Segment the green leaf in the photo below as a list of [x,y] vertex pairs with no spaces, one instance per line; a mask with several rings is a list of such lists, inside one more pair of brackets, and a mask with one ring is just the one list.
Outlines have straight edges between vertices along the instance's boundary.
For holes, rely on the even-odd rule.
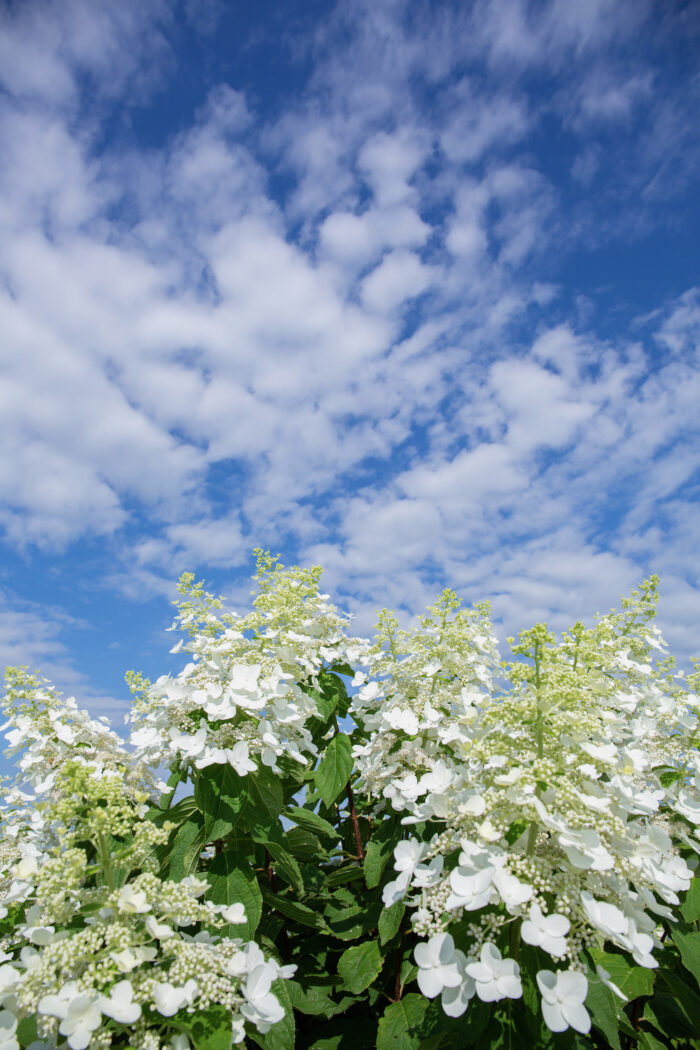
[[328,807],[332,804],[347,784],[353,767],[350,738],[343,734],[339,734],[331,740],[321,761],[314,774],[314,783],[324,802]]
[[351,993],[358,994],[368,987],[375,980],[381,969],[383,960],[378,946],[375,941],[369,941],[348,949],[342,954],[338,962],[338,973],[342,977],[344,985]]
[[198,813],[178,828],[171,840],[169,856],[168,877],[171,881],[180,881],[184,878],[195,873],[198,867],[201,852],[207,840],[203,817]]
[[642,1050],[667,1050],[667,1046],[658,1040],[655,1035],[648,1031],[644,1031],[640,1029],[636,1033],[638,1041],[638,1046],[642,1048]]
[[[333,902],[327,905],[324,912],[328,925],[328,929],[332,936],[342,940],[354,940],[368,936],[377,926],[381,909],[381,902],[376,901],[368,905],[362,901],[353,901],[351,895],[351,901],[336,898]],[[339,891],[339,895],[344,892],[349,891]]]
[[617,1009],[613,993],[601,981],[590,981],[588,988],[588,992],[585,1003],[591,1015],[592,1023],[605,1037],[609,1045],[615,1050],[621,1050],[618,1028]]
[[420,1038],[416,1030],[420,1027],[429,1004],[427,999],[416,993],[410,993],[398,1002],[390,1004],[378,1024],[376,1050],[417,1050],[420,1043]]
[[692,880],[681,908],[682,915],[686,922],[697,922],[700,918],[700,877],[696,877]]
[[[675,1036],[682,1034],[697,1035],[697,1021],[700,1016],[700,997],[679,975],[677,971],[664,968],[658,971],[660,981],[665,987],[666,991],[659,991],[657,981],[657,990],[653,998],[647,1005],[651,1005],[658,1018],[660,1011],[662,1015],[666,1012],[673,1018],[663,1031],[667,1034]],[[666,1000],[667,993],[673,1004],[672,1008]]]
[[153,810],[149,812],[148,817],[151,821],[161,828],[167,821],[179,825],[189,819],[197,810],[197,805],[193,795],[189,795],[180,800],[176,805],[164,810]]
[[212,1004],[207,1009],[197,1011],[188,1022],[188,1027],[195,1050],[230,1050],[232,1044],[231,1011],[219,1004]]
[[288,807],[284,815],[300,827],[304,828],[314,833],[336,841],[341,837],[339,832],[332,825],[317,814],[307,809],[298,806]]
[[281,978],[272,983],[272,990],[285,1010],[285,1015],[283,1019],[272,1026],[267,1033],[262,1034],[250,1026],[250,1031],[246,1034],[265,1050],[293,1050],[295,1043],[295,1025],[293,1009],[290,996],[285,986],[287,982]]
[[678,930],[673,930],[671,934],[672,940],[679,950],[684,967],[693,974],[699,985],[700,983],[700,933],[696,932],[683,933]]
[[611,979],[630,1001],[643,996],[652,995],[655,977],[655,972],[647,968],[631,965],[623,955],[615,953],[609,953],[596,949],[592,949],[591,954],[595,962],[599,964],[610,973]]
[[231,925],[229,935],[249,940],[253,938],[260,921],[262,913],[262,896],[255,872],[233,850],[225,850],[214,857],[207,873],[210,889],[208,896],[214,904],[231,904],[239,902],[243,904],[246,915],[246,924]]
[[374,888],[379,884],[383,871],[401,837],[402,829],[396,825],[393,820],[385,819],[373,829],[371,840],[368,844],[363,866],[367,888]]
[[511,823],[506,833],[505,837],[509,845],[513,845],[528,829],[530,826],[530,821],[519,819]]
[[284,984],[289,992],[291,1001],[294,1009],[302,1013],[312,1016],[321,1016],[329,1018],[345,1011],[358,1000],[353,997],[344,997],[338,1002],[332,999],[328,993],[328,988],[320,985],[303,986],[297,982],[289,980]]
[[286,832],[285,841],[289,851],[293,856],[303,861],[312,862],[317,862],[321,859],[328,856],[327,852],[323,849],[318,838],[312,832],[300,827],[293,827]]
[[248,781],[249,795],[254,804],[266,811],[271,817],[276,818],[284,808],[284,794],[280,779],[266,767],[261,766],[255,774],[249,775]]
[[211,765],[200,772],[195,783],[194,796],[198,807],[204,818],[205,829],[208,841],[212,841],[225,838],[232,830],[248,798],[248,791],[246,778],[239,776],[230,765]]
[[23,1018],[18,1022],[16,1032],[16,1037],[20,1044],[25,1047],[38,1040],[37,1025],[37,1020],[36,1015],[30,1015]]
[[305,888],[301,871],[297,862],[291,854],[280,843],[276,834],[274,838],[264,834],[259,836],[253,832],[253,838],[265,847],[274,861],[273,869],[300,893],[304,893]]
[[331,671],[321,673],[318,679],[322,698],[323,710],[331,709],[331,713],[336,711],[341,718],[346,716],[350,702],[345,684],[341,678]]
[[363,870],[353,864],[352,866],[339,868],[329,874],[326,879],[326,886],[333,887],[359,880],[363,878]]
[[399,929],[405,910],[405,902],[399,901],[389,907],[383,910],[379,918],[378,929],[381,945],[392,939]]
[[697,1030],[695,1023],[689,1019],[671,994],[667,992],[657,992],[651,1000],[647,1001],[642,1017],[645,1021],[649,1021],[662,1033],[675,1038],[686,1036],[694,1037]]
[[659,782],[665,789],[683,778],[683,773],[677,769],[663,771],[659,776]]
[[274,894],[267,889],[263,889],[262,894],[265,904],[288,918],[303,925],[316,929],[323,928],[324,924],[322,916],[318,912],[307,906],[288,899],[283,896]]

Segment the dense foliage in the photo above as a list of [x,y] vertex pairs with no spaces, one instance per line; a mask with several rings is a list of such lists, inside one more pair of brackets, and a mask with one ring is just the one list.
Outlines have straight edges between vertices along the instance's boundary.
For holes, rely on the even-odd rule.
[[657,580],[652,579],[589,629],[578,623],[558,641],[541,623],[511,642],[513,660],[501,660],[485,603],[466,610],[448,590],[411,631],[384,610],[373,643],[349,635],[349,623],[319,590],[320,570],[286,569],[259,551],[256,598],[247,616],[231,613],[188,574],[181,579],[174,651],[188,660],[180,672],[151,682],[133,672],[130,744],[24,669],[9,670],[4,705],[9,753],[17,756],[18,778],[4,790],[0,847],[0,1050],[107,1049],[225,1050],[245,1042],[270,1050],[437,1050],[441,1047],[700,1048],[700,880],[693,877],[700,851],[700,759],[698,755],[698,676],[677,672],[654,622]]

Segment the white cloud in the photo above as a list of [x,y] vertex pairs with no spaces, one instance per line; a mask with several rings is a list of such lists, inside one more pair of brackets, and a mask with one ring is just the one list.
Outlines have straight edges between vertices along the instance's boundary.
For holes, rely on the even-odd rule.
[[382,261],[363,281],[362,296],[364,304],[371,310],[382,314],[391,312],[408,300],[419,296],[431,286],[437,278],[435,269],[425,265],[416,253],[405,251],[396,251],[388,254]]
[[[575,325],[575,278],[560,283],[557,267],[568,251],[599,235],[598,195],[584,192],[580,212],[570,196],[606,177],[609,155],[595,137],[607,121],[624,121],[644,101],[660,134],[637,148],[634,173],[625,152],[606,185],[612,194],[637,177],[652,201],[681,134],[678,118],[661,134],[675,97],[632,51],[649,8],[612,2],[491,0],[469,6],[349,3],[318,22],[310,81],[261,123],[253,93],[217,84],[174,133],[147,149],[128,133],[129,105],[163,84],[175,54],[168,41],[173,15],[163,2],[92,5],[39,3],[4,17],[5,93],[0,100],[0,130],[7,145],[0,166],[0,314],[6,359],[0,389],[0,519],[12,546],[59,550],[84,536],[109,538],[116,562],[105,576],[122,594],[170,596],[168,577],[190,565],[239,566],[257,542],[328,562],[331,577],[365,618],[375,601],[415,611],[440,580],[467,588],[471,600],[491,593],[504,624],[552,615],[556,624],[605,606],[659,562],[672,578],[670,627],[687,647],[698,581],[682,571],[693,555],[684,500],[696,481],[698,289],[674,296],[629,335],[622,321],[602,338],[595,317]],[[553,159],[538,149],[543,130],[554,126],[571,151]],[[604,229],[620,228],[643,207],[636,195]],[[547,99],[527,86],[533,69],[553,78]],[[109,112],[120,134],[105,148],[100,120]]]

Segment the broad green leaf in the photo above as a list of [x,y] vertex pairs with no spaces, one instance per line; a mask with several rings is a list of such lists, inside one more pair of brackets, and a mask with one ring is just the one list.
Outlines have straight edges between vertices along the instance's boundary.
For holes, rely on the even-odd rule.
[[251,800],[258,806],[267,812],[271,817],[276,818],[284,808],[284,795],[281,781],[278,776],[266,767],[262,766],[257,772],[248,777],[248,787]]
[[639,1029],[637,1033],[638,1045],[643,1050],[667,1050],[666,1044],[660,1042],[651,1032]]
[[[23,1018],[18,1022],[16,1032],[16,1037],[22,1046],[27,1047],[39,1039],[37,1031],[37,1019],[36,1015],[30,1015]],[[13,1041],[10,1039],[4,1044],[11,1046]]]
[[613,982],[630,1001],[643,996],[652,995],[655,977],[655,971],[642,967],[631,965],[623,955],[615,953],[609,953],[593,948],[591,955],[596,963],[598,963],[609,972]]
[[162,827],[167,821],[178,825],[184,822],[192,816],[197,810],[197,805],[193,795],[188,795],[173,806],[168,809],[162,810],[151,810],[147,816],[158,826]]
[[386,819],[374,827],[366,852],[363,867],[367,888],[374,888],[379,884],[384,869],[395,848],[401,837],[402,831],[391,819]]
[[246,923],[229,926],[230,936],[241,937],[246,940],[252,939],[259,924],[262,912],[262,897],[256,875],[249,865],[232,850],[226,850],[214,856],[207,873],[210,889],[208,896],[214,904],[224,904],[243,903],[246,915]]
[[336,711],[341,718],[346,716],[350,702],[345,684],[341,678],[331,671],[322,673],[319,677],[319,685],[322,697],[323,710],[331,709],[331,713]]
[[263,888],[262,895],[266,905],[296,922],[314,929],[321,929],[324,925],[323,919],[320,913],[307,906],[273,893]]
[[[683,1016],[689,1029],[696,1029],[686,1033],[693,1035],[697,1034],[697,1025],[700,1018],[700,996],[681,977],[677,971],[664,968],[659,970],[660,983],[665,987],[666,991],[673,1000],[675,1009]],[[658,1016],[659,1000],[663,998],[664,992],[660,994],[657,981],[657,991],[653,998],[650,1002]],[[672,1027],[665,1029],[666,1034],[676,1035],[676,1031]]]
[[306,828],[294,827],[288,830],[285,835],[285,843],[292,856],[304,861],[317,863],[328,855],[322,847],[318,838]]
[[188,1021],[188,1027],[192,1042],[195,1050],[230,1050],[232,1043],[231,1017],[230,1010],[219,1004],[212,1004],[204,1010],[199,1010]]
[[206,835],[209,842],[225,838],[232,830],[248,798],[248,792],[246,778],[239,776],[230,765],[211,765],[200,772],[195,783],[194,796],[198,807],[204,818]]
[[381,945],[392,939],[399,929],[405,910],[405,902],[399,901],[390,907],[383,910],[379,918],[378,929]]
[[314,783],[326,805],[330,806],[336,799],[348,782],[353,766],[350,740],[345,734],[338,734],[330,742],[322,759],[314,775]]
[[381,969],[383,961],[379,947],[375,941],[369,941],[348,949],[340,957],[338,964],[338,973],[342,977],[344,985],[351,993],[358,994],[368,987],[375,980]]
[[421,995],[411,992],[398,1002],[390,1004],[378,1024],[376,1050],[417,1050],[420,1043],[418,1031],[429,1005],[428,1000]]
[[304,883],[298,863],[279,841],[278,834],[273,837],[266,833],[255,830],[252,834],[255,840],[265,847],[274,862],[272,865],[274,870],[300,893],[304,893]]
[[679,950],[684,967],[692,974],[700,985],[700,933],[696,932],[683,933],[677,930],[673,930],[671,934],[672,939]]
[[333,887],[349,883],[363,878],[363,870],[355,865],[339,868],[331,872],[326,879],[326,886]]
[[686,922],[697,922],[700,918],[700,877],[696,876],[691,882],[684,901],[681,907],[681,913]]
[[665,789],[683,778],[683,772],[677,769],[669,769],[659,774],[659,781]]
[[613,1050],[621,1050],[618,1028],[617,1009],[613,993],[601,981],[590,981],[585,1004],[591,1015],[593,1026],[601,1032]]
[[352,678],[355,674],[354,669],[348,664],[339,662],[333,664],[329,669],[329,670],[338,674],[347,676]]
[[328,993],[327,987],[318,985],[304,986],[295,981],[288,981],[284,984],[289,993],[292,1004],[295,1010],[311,1016],[321,1016],[329,1018],[343,1012],[359,1000],[351,996],[344,997],[338,1002],[334,1001]]
[[340,834],[332,825],[317,814],[307,809],[298,806],[288,807],[284,815],[300,827],[304,828],[314,833],[336,841],[341,837]]
[[196,872],[201,852],[207,840],[203,817],[198,812],[178,828],[170,842],[168,862],[168,878],[172,881],[179,881]]
[[644,1006],[643,1019],[652,1023],[662,1034],[679,1039],[685,1036],[694,1037],[698,1031],[696,1021],[688,1018],[685,1012],[669,992],[657,992]]

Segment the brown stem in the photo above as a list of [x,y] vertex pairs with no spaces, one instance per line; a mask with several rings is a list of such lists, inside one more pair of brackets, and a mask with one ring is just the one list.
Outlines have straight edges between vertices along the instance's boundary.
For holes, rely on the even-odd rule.
[[[633,1028],[636,1030],[638,1029],[642,1011],[642,999],[641,997],[634,1000],[630,1020]],[[637,1040],[630,1034],[627,1039],[625,1050],[631,1050]]]
[[273,869],[271,863],[271,858],[267,849],[265,849],[265,861],[269,884],[273,893],[276,892],[276,882]]
[[364,857],[364,853],[357,813],[355,808],[354,797],[349,781],[347,787],[347,795],[354,834],[358,860],[363,863]]
[[[276,881],[270,855],[266,847],[264,851],[267,875],[271,891],[275,893],[277,888]],[[286,959],[290,958],[290,949],[288,935],[286,926],[286,922],[283,917],[282,927],[280,931],[282,943],[282,954]]]
[[400,945],[397,949],[397,955],[395,973],[394,998],[394,1002],[399,1002],[401,998],[402,987],[401,980],[402,953]]

